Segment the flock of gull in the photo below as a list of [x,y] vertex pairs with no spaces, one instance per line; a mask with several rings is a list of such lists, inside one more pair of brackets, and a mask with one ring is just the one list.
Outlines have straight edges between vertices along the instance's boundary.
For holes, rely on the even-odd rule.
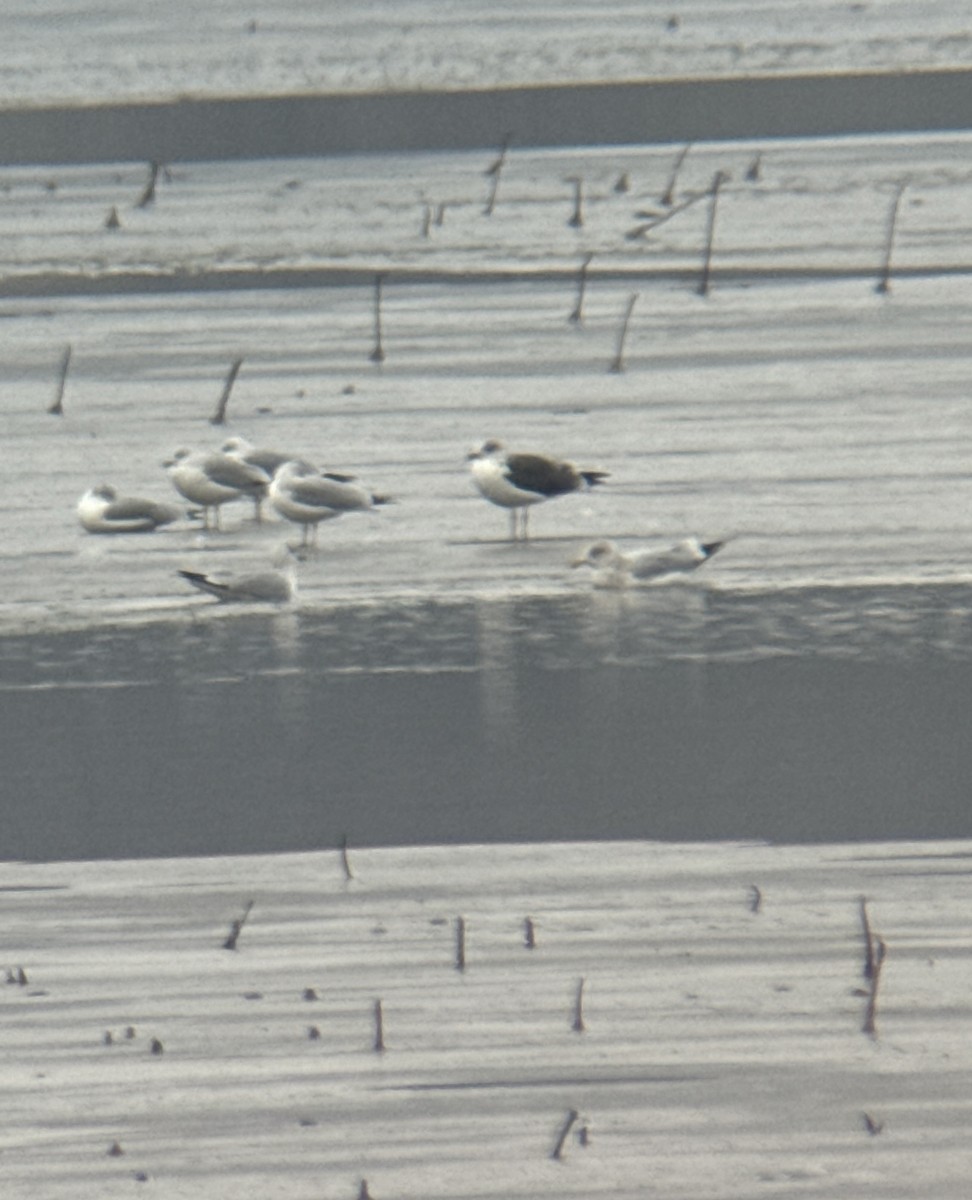
[[[276,553],[272,570],[221,582],[195,571],[178,571],[187,583],[219,600],[284,603],[295,597],[295,561],[316,544],[319,523],[356,511],[367,511],[391,502],[391,497],[373,492],[350,475],[322,470],[306,459],[255,447],[242,437],[231,437],[215,451],[177,450],[165,466],[173,487],[192,507],[188,515],[202,520],[205,530],[219,530],[222,505],[245,498],[253,503],[255,521],[262,521],[266,502],[282,518],[301,528],[300,544],[284,546]],[[609,476],[603,471],[578,468],[574,463],[538,453],[511,452],[499,441],[489,440],[466,456],[473,484],[485,499],[509,511],[511,541],[527,541],[529,508],[547,500],[598,485]],[[703,542],[692,536],[671,545],[626,554],[613,542],[603,539],[592,544],[570,565],[591,567],[597,587],[622,587],[696,570],[724,545],[724,541]],[[175,522],[188,513],[175,505],[117,493],[112,486],[103,483],[84,493],[76,508],[82,528],[93,534],[145,533]]]

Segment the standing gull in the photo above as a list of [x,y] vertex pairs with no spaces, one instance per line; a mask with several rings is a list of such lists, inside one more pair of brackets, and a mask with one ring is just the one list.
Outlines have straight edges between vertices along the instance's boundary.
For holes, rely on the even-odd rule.
[[595,587],[622,587],[634,582],[650,580],[693,571],[709,560],[726,542],[720,541],[704,543],[695,538],[687,538],[667,547],[643,550],[630,554],[623,553],[614,542],[606,540],[596,542],[571,563],[573,567],[586,566],[593,567]]
[[90,533],[118,533],[149,532],[180,519],[181,511],[174,506],[136,497],[120,497],[114,487],[103,483],[87,491],[78,502],[77,513],[82,527]]
[[277,512],[286,519],[302,527],[302,545],[307,545],[309,540],[316,542],[317,526],[322,521],[335,518],[347,512],[369,510],[378,505],[390,502],[389,498],[373,494],[350,476],[319,472],[297,461],[284,463],[275,473],[269,491],[270,500]]
[[[174,487],[187,499],[203,507],[205,529],[220,528],[219,509],[222,504],[247,496],[252,498],[265,495],[270,479],[266,472],[225,453],[192,452],[186,449],[179,449],[165,464]],[[214,514],[210,524],[210,511]]]
[[[315,470],[314,466],[306,460],[275,450],[256,447],[245,438],[238,435],[229,438],[220,446],[219,453],[227,455],[243,463],[263,471],[269,480],[280,467],[290,461],[296,461],[309,470]],[[267,491],[252,494],[255,510],[255,518],[258,522],[262,520],[262,506]]]
[[534,453],[508,453],[500,441],[489,440],[467,456],[475,486],[485,498],[495,504],[510,509],[511,540],[528,539],[528,510],[531,505],[599,483],[609,476],[607,472],[580,469],[573,463]]
[[213,596],[221,602],[244,602],[287,603],[296,597],[296,565],[292,555],[286,546],[274,556],[275,569],[221,580],[213,579],[202,573],[179,569],[178,574],[197,589]]

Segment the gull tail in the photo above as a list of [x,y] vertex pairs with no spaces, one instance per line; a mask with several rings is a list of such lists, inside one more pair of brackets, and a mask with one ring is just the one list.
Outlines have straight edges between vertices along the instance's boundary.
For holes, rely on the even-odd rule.
[[179,569],[178,574],[199,590],[206,592],[221,599],[225,597],[229,589],[226,585],[216,583],[203,574]]
[[599,484],[609,477],[609,473],[604,471],[581,471],[580,473],[587,486],[591,487]]

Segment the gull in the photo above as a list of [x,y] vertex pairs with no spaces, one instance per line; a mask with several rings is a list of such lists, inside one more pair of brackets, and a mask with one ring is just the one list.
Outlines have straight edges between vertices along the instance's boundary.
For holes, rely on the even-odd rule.
[[378,505],[390,502],[389,498],[373,494],[350,476],[331,473],[323,473],[298,461],[288,461],[275,472],[269,490],[271,504],[282,517],[302,527],[302,545],[307,545],[310,538],[316,543],[317,526],[321,521],[335,518],[349,511],[369,510]]
[[[243,463],[263,471],[269,480],[280,467],[290,461],[296,461],[309,470],[315,470],[314,466],[306,460],[275,450],[258,448],[243,437],[238,435],[229,438],[219,447],[219,453],[227,455]],[[259,523],[262,519],[262,505],[266,495],[266,491],[252,494],[255,510],[255,518]]]
[[247,602],[288,603],[296,597],[296,564],[288,547],[283,547],[274,557],[275,569],[251,574],[241,575],[223,580],[213,579],[202,573],[180,569],[177,573],[194,587],[215,597],[221,602]]
[[120,497],[115,488],[103,483],[86,491],[77,504],[77,514],[84,529],[91,533],[116,533],[149,532],[163,525],[174,522],[182,515],[180,510],[174,506],[136,497]]
[[692,572],[706,562],[724,545],[725,541],[703,543],[693,536],[664,548],[643,550],[630,554],[623,553],[614,542],[605,539],[595,542],[570,564],[574,567],[589,566],[595,570],[595,587],[622,587],[636,581],[646,581],[672,575]]
[[[174,487],[187,499],[203,507],[205,529],[220,527],[219,510],[221,505],[244,496],[261,497],[265,495],[271,477],[264,471],[228,454],[191,451],[187,449],[179,449],[165,464]],[[210,511],[214,514],[212,527],[210,523]]]
[[467,456],[475,486],[484,497],[493,503],[510,509],[511,540],[528,539],[528,506],[596,484],[608,477],[608,473],[594,470],[581,470],[573,463],[534,453],[508,453],[501,442],[490,439]]

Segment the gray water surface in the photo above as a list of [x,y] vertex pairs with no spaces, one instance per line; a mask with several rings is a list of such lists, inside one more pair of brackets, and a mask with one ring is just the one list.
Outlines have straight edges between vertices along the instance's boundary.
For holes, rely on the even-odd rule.
[[968,711],[972,688],[972,599],[966,586],[931,585],[729,593],[679,586],[636,594],[586,594],[352,606],[317,613],[231,614],[201,606],[192,618],[127,627],[6,637],[0,641],[0,719],[4,769],[0,855],[4,858],[82,858],[266,852],[336,845],[344,833],[357,845],[598,839],[765,839],[788,842],[969,837],[968,785],[972,764]]

